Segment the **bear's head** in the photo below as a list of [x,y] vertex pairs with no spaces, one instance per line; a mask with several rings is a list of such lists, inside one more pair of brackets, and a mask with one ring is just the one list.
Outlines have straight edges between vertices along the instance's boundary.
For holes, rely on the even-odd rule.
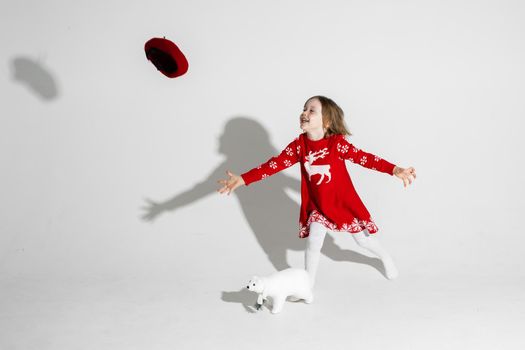
[[249,290],[258,293],[262,293],[264,288],[263,282],[259,277],[255,276],[253,276],[248,283],[247,288]]

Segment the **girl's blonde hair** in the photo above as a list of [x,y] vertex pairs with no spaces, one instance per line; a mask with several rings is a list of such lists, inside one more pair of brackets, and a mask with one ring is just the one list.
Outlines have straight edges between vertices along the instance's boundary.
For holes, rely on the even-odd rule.
[[322,113],[323,125],[326,127],[325,136],[326,137],[337,134],[346,135],[352,135],[346,126],[344,119],[344,113],[342,109],[331,99],[327,97],[318,95],[310,97],[307,101],[314,99],[319,100],[322,106]]

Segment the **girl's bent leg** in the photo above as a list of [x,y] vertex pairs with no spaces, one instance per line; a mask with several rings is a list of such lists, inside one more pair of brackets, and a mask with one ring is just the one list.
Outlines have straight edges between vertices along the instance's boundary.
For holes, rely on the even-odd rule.
[[309,235],[307,239],[307,245],[305,253],[305,268],[308,273],[310,277],[311,286],[313,287],[314,285],[319,262],[321,249],[326,235],[327,229],[321,224],[316,222],[312,222],[309,227]]
[[364,248],[380,258],[383,263],[385,270],[385,274],[388,279],[395,279],[398,275],[398,271],[390,255],[381,245],[378,240],[374,235],[371,235],[365,230],[358,233],[353,234],[352,236],[360,247]]

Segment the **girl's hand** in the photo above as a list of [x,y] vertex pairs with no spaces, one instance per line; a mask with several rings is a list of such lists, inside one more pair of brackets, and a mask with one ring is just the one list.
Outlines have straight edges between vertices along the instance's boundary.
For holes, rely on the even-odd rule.
[[235,189],[243,185],[245,185],[245,183],[242,177],[234,174],[228,170],[226,172],[230,179],[226,180],[220,180],[216,182],[223,184],[224,186],[216,191],[218,191],[218,192],[222,194],[222,193],[227,192],[228,195],[232,193]]
[[394,167],[393,173],[395,176],[403,180],[404,186],[405,187],[410,184],[415,180],[416,176],[415,168],[411,167],[405,169],[397,166]]

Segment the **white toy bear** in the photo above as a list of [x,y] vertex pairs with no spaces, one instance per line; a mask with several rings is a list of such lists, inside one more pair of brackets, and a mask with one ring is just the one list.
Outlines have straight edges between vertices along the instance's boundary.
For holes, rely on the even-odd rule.
[[258,311],[268,296],[272,299],[273,306],[271,312],[275,314],[281,312],[287,297],[291,296],[294,300],[304,299],[307,304],[313,302],[313,295],[309,275],[304,269],[293,268],[289,268],[266,277],[260,277],[254,276],[249,282],[247,289],[258,293],[258,297],[256,307]]

